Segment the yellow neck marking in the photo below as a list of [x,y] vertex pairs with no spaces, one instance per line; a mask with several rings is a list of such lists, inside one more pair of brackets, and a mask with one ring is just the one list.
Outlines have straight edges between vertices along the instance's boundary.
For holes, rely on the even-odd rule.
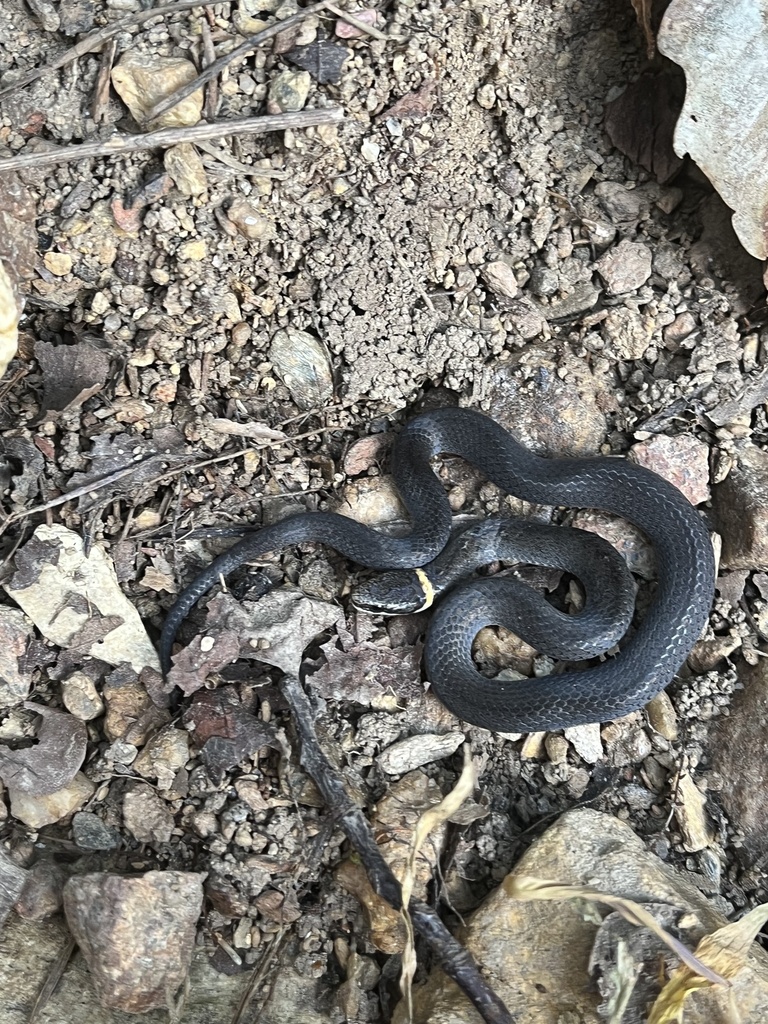
[[435,590],[428,576],[424,570],[416,567],[415,572],[420,583],[424,594],[424,602],[418,611],[424,611],[431,607],[435,599]]

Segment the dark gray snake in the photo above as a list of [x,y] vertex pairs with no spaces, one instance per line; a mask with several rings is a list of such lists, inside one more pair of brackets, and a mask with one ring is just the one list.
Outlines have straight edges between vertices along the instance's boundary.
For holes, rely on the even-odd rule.
[[[360,565],[379,570],[426,568],[447,547],[453,519],[446,494],[429,461],[441,453],[464,457],[507,493],[537,504],[600,509],[624,517],[642,530],[654,546],[658,571],[656,594],[644,620],[617,654],[596,667],[543,678],[510,682],[484,677],[475,667],[470,649],[475,636],[486,625],[511,625],[530,640],[530,624],[518,625],[505,586],[512,581],[493,577],[455,588],[438,606],[429,628],[425,653],[426,675],[442,702],[462,720],[494,731],[515,732],[560,728],[619,717],[639,708],[668,684],[683,663],[706,622],[714,591],[714,559],[708,532],[699,515],[677,488],[652,472],[620,458],[540,458],[527,450],[496,422],[475,411],[451,408],[426,413],[410,420],[395,441],[392,471],[413,527],[407,536],[390,537],[334,513],[301,513],[245,537],[211,563],[180,595],[164,623],[159,650],[164,673],[169,669],[174,635],[192,607],[217,581],[245,563],[288,545],[310,541],[326,544]],[[573,570],[573,556],[565,554],[572,530],[547,526],[544,555],[522,559]],[[534,635],[532,642],[559,656],[574,657],[572,647],[560,652],[552,646],[562,622],[538,624],[541,641]],[[589,596],[602,589],[590,579],[589,555],[579,574]],[[627,625],[626,613],[617,614],[619,636]],[[534,634],[541,604],[532,605]]]

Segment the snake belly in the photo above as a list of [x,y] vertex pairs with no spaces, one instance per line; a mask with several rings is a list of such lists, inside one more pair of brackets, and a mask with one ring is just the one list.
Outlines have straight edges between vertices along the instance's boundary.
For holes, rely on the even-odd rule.
[[429,461],[439,454],[459,455],[474,465],[505,492],[535,504],[600,509],[623,517],[641,529],[654,547],[658,572],[656,592],[644,620],[616,656],[595,667],[543,678],[509,682],[486,678],[475,667],[470,650],[475,636],[485,625],[505,625],[502,580],[490,579],[457,588],[438,605],[429,627],[425,652],[426,675],[439,698],[455,715],[471,724],[501,732],[548,730],[615,718],[640,708],[671,681],[705,626],[714,591],[714,556],[708,532],[700,516],[676,487],[647,469],[618,458],[541,458],[526,449],[495,421],[474,410],[450,408],[424,413],[407,422],[394,444],[392,472],[412,525],[410,534],[393,538],[334,513],[301,513],[245,537],[205,568],[181,594],[167,616],[158,645],[163,672],[169,671],[175,633],[195,603],[221,579],[243,564],[294,543],[315,542],[326,544],[361,565],[378,570],[420,568],[435,559],[450,540],[451,511],[445,491]]

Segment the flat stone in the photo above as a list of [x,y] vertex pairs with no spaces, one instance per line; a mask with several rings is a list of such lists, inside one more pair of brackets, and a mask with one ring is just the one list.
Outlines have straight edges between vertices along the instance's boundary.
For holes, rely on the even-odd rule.
[[13,816],[22,821],[31,828],[41,828],[46,825],[62,820],[74,811],[82,807],[95,791],[95,786],[83,773],[78,772],[67,785],[53,793],[36,796],[18,789],[11,791],[11,809]]
[[70,713],[82,721],[90,721],[102,714],[105,706],[91,678],[85,672],[79,671],[73,674],[62,682],[62,698],[65,706]]
[[518,292],[518,284],[512,268],[503,261],[494,261],[487,264],[482,271],[482,275],[489,289],[495,294],[503,298],[514,299]]
[[22,659],[33,633],[33,625],[29,618],[19,609],[2,606],[0,610],[0,683],[0,709],[12,707],[24,701],[29,694],[32,684],[33,674],[30,667],[20,667],[23,663]]
[[140,784],[127,791],[123,799],[123,819],[126,827],[140,843],[166,843],[170,841],[174,826],[174,815],[168,806],[149,786]]
[[554,764],[563,764],[567,762],[568,748],[568,743],[564,736],[556,733],[547,734],[545,741],[545,750],[550,761]]
[[4,922],[12,907],[21,895],[28,872],[14,861],[2,846],[0,846],[0,927]]
[[753,445],[749,444],[739,449],[736,463],[724,481],[713,488],[713,506],[723,542],[721,564],[728,569],[768,569],[768,453]]
[[646,194],[638,189],[630,189],[619,182],[607,180],[596,183],[594,193],[606,213],[614,223],[636,222],[648,213],[650,206],[649,198]]
[[[3,927],[0,955],[0,993],[13,993],[12,999],[4,997],[0,1003],[0,1024],[19,1024],[24,1018],[23,1007],[32,1007],[71,938],[63,914],[58,914],[44,922],[27,920],[12,914]],[[239,973],[229,976],[219,972],[210,961],[210,952],[202,946],[196,949],[190,974],[190,992],[184,1006],[183,1024],[212,1024],[212,1006],[216,1009],[214,1019],[223,1021],[235,1018],[242,995],[244,977]],[[47,1000],[43,1018],[61,1024],[116,1024],[117,1020],[128,1023],[131,1019],[103,1007],[98,1001],[83,957],[75,954],[63,969],[58,984]],[[312,1005],[310,996],[318,982],[307,975],[308,984],[301,991],[304,1001],[292,1005],[287,1002],[281,1005],[285,1013],[293,1012],[292,1021],[302,1019],[308,1024],[325,1024],[329,1016],[311,1015],[303,1011]],[[168,1009],[161,1009],[146,1017],[132,1018],[137,1022],[168,1021]],[[287,990],[284,984],[280,989],[281,995]]]
[[618,307],[608,310],[601,328],[601,334],[605,338],[609,351],[615,352],[618,358],[626,360],[636,360],[644,357],[648,348],[654,341],[655,323],[651,317],[627,307]]
[[364,477],[350,482],[343,488],[343,501],[335,511],[364,524],[376,528],[407,521],[407,514],[393,480],[390,476]]
[[73,816],[72,827],[74,841],[80,849],[89,850],[104,850],[115,849],[120,843],[120,837],[118,831],[104,822],[95,814],[91,812],[78,812]]
[[603,410],[611,407],[612,398],[607,377],[595,373],[584,363],[566,352],[554,354],[551,346],[531,345],[507,363],[499,363],[492,369],[487,387],[487,413],[511,431],[516,439],[539,454],[550,456],[595,455],[606,437],[607,421]]
[[589,723],[584,725],[576,726],[565,730],[564,736],[572,745],[581,758],[589,764],[596,764],[603,756],[603,751],[600,723]]
[[190,143],[181,143],[166,150],[164,156],[164,165],[176,186],[184,195],[193,196],[202,195],[206,190],[208,185],[207,178],[203,162],[196,148]]
[[657,435],[632,447],[630,457],[634,462],[651,470],[666,479],[680,490],[694,506],[709,500],[709,464],[710,450],[708,445],[689,434],[681,434],[675,436]]
[[156,779],[159,790],[166,790],[170,788],[179,769],[184,766],[189,756],[189,736],[185,731],[168,726],[152,737],[133,763],[135,770],[145,778]]
[[541,311],[547,320],[555,320],[568,319],[592,309],[596,304],[600,295],[599,290],[589,282],[585,281],[575,285],[569,293],[561,298],[555,298],[547,305],[541,307]]
[[689,772],[681,772],[672,788],[676,795],[675,816],[682,835],[684,849],[689,852],[697,852],[708,847],[712,840],[712,828],[706,813],[706,795],[696,786]]
[[674,741],[678,736],[677,716],[671,700],[666,691],[660,691],[646,706],[646,711],[650,724],[655,731],[669,741]]
[[673,322],[665,327],[663,331],[663,337],[665,344],[674,350],[678,346],[680,342],[691,335],[696,329],[698,325],[695,315],[689,311],[684,311],[678,314]]
[[[128,107],[135,120],[140,123],[152,108],[190,82],[198,75],[194,64],[186,58],[163,56],[131,49],[124,52],[112,71],[111,77],[113,86]],[[151,123],[151,128],[188,126],[196,124],[200,120],[203,102],[203,89],[198,89]]]
[[754,667],[741,662],[738,667],[739,675],[743,688],[736,691],[731,699],[729,716],[717,719],[710,735],[709,750],[713,768],[727,781],[718,794],[719,801],[734,828],[744,835],[744,851],[750,862],[763,858],[768,850],[768,761],[765,753],[768,748],[768,664],[761,658]]
[[376,758],[381,769],[391,775],[400,775],[430,763],[452,755],[465,740],[464,733],[452,732],[444,734],[417,734],[398,741],[388,747]]
[[202,906],[204,874],[170,871],[149,871],[139,878],[99,872],[71,878],[64,888],[64,906],[67,922],[88,964],[101,1004],[135,1014],[166,1006],[186,979],[194,949],[198,918]]

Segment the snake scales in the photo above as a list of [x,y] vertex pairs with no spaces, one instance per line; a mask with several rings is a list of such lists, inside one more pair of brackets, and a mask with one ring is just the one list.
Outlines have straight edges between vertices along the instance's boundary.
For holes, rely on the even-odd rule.
[[[529,624],[517,622],[528,614],[534,630],[552,636],[560,627],[535,621],[548,613],[539,603],[515,619],[505,579],[491,578],[457,587],[440,602],[430,624],[425,651],[426,675],[442,702],[464,721],[496,731],[515,732],[560,728],[618,717],[639,708],[669,683],[686,658],[706,622],[714,591],[714,559],[708,532],[699,515],[677,488],[648,470],[619,458],[540,458],[526,449],[496,422],[473,410],[449,408],[425,413],[409,421],[397,438],[393,456],[393,475],[413,526],[408,536],[390,537],[334,513],[302,513],[248,535],[218,557],[182,592],[167,617],[160,640],[161,665],[168,672],[174,636],[191,608],[218,580],[246,562],[293,544],[310,541],[327,544],[358,564],[380,570],[423,568],[439,556],[449,541],[452,516],[447,496],[429,462],[437,454],[461,455],[507,493],[537,504],[601,509],[624,517],[642,530],[654,547],[659,574],[654,599],[641,624],[616,655],[595,666],[544,678],[509,682],[486,678],[475,667],[471,652],[472,640],[484,625],[514,625],[524,636]],[[524,554],[525,560],[567,569],[572,565],[568,535],[581,532],[549,526],[538,558]],[[578,573],[589,592],[601,591],[601,581],[591,581],[589,556]],[[627,624],[619,610],[613,628],[620,636]]]

